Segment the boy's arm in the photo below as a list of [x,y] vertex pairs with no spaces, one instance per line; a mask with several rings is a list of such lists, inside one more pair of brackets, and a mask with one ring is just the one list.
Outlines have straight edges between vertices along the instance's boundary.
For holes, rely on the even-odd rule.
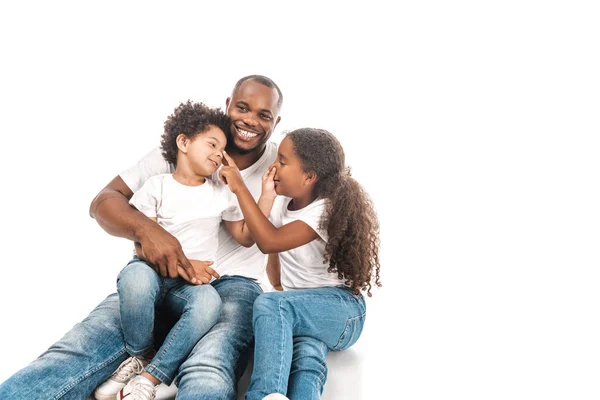
[[283,290],[280,277],[281,269],[279,255],[278,253],[268,254],[268,260],[266,270],[269,281],[274,288],[279,291]]

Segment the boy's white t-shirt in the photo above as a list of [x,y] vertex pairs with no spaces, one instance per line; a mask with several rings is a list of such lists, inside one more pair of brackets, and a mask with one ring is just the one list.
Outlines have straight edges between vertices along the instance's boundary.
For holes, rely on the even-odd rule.
[[[221,276],[230,275],[238,275],[254,279],[260,282],[264,281],[264,276],[266,256],[254,245],[248,248],[241,246],[229,233],[222,224],[218,234],[218,246],[215,260],[218,265],[215,269]],[[165,161],[159,148],[155,148],[130,169],[122,172],[120,176],[125,183],[134,193],[139,190],[143,183],[151,177],[156,175],[174,172],[174,166]],[[262,189],[262,177],[270,165],[275,161],[277,154],[277,145],[272,142],[267,142],[265,152],[255,164],[239,172],[255,200],[259,199]],[[211,177],[214,181],[219,179],[217,172]]]
[[129,203],[149,217],[156,218],[159,225],[178,239],[187,258],[197,260],[216,261],[216,256],[218,241],[218,233],[222,220],[233,221],[238,221],[243,219],[236,197],[223,182],[206,179],[204,183],[198,186],[186,186],[176,181],[171,174],[161,174],[149,178],[133,196]]
[[328,237],[327,231],[319,228],[321,217],[325,211],[325,199],[318,199],[302,209],[294,211],[288,210],[288,206],[292,198],[283,196],[278,196],[275,201],[269,218],[277,228],[297,220],[303,221],[315,231],[319,237],[305,245],[283,252],[279,253],[281,269],[281,283],[284,290],[302,289],[326,287],[343,285],[343,281],[338,278],[337,273],[331,273],[327,272],[329,265],[323,262]]

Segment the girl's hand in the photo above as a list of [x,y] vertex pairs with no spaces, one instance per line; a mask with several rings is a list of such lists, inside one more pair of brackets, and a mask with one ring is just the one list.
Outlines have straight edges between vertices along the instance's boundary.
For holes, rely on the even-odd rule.
[[275,192],[274,177],[276,172],[276,168],[272,167],[271,169],[266,171],[266,172],[262,177],[262,192],[261,196],[266,198],[275,199],[277,196],[276,190]]
[[224,151],[223,152],[224,157],[223,161],[223,165],[219,173],[219,176],[222,181],[228,185],[231,192],[235,194],[241,189],[245,187],[245,183],[244,183],[239,170],[233,159]]

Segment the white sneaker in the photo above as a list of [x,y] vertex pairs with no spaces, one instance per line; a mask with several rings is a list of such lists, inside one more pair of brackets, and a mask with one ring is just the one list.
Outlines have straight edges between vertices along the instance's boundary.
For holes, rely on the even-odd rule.
[[273,393],[264,397],[262,400],[289,400],[287,397],[279,393]]
[[136,377],[128,382],[119,392],[116,397],[117,400],[122,400],[128,397],[127,400],[154,400],[156,395],[156,386],[151,382],[147,379],[143,377]]
[[96,388],[93,396],[98,400],[114,400],[116,396],[119,392],[130,380],[143,372],[144,368],[150,361],[146,359],[138,357],[130,357],[121,364],[109,379]]

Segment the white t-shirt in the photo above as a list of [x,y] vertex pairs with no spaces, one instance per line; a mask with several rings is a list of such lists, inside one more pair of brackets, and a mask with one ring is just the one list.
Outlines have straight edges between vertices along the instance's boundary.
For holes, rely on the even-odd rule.
[[284,196],[278,196],[275,201],[269,218],[277,228],[297,220],[303,221],[315,231],[319,237],[305,245],[283,252],[279,253],[281,269],[281,283],[284,290],[316,288],[342,285],[344,282],[338,278],[337,273],[331,273],[327,272],[329,265],[323,263],[327,238],[327,231],[319,228],[321,217],[325,210],[325,200],[318,199],[302,209],[294,211],[288,210],[288,205],[292,199]]
[[[248,248],[241,246],[229,233],[225,227],[221,225],[218,235],[218,245],[216,259],[218,266],[216,270],[221,276],[230,275],[238,275],[254,279],[262,283],[264,279],[266,256],[254,245]],[[134,194],[149,177],[156,175],[174,172],[174,166],[165,161],[162,156],[160,148],[155,148],[134,166],[119,175]],[[257,200],[260,196],[262,188],[262,176],[277,157],[277,144],[268,141],[265,151],[259,160],[251,166],[241,171],[241,175],[253,197]],[[217,181],[219,175],[215,173],[212,178]]]
[[236,197],[223,182],[206,179],[202,185],[196,186],[186,186],[176,181],[171,174],[161,174],[149,178],[130,200],[130,204],[149,217],[157,218],[157,223],[178,239],[187,258],[196,260],[215,261],[212,267],[216,268],[216,256],[218,241],[217,236],[222,220],[233,221],[238,221],[243,219]]

